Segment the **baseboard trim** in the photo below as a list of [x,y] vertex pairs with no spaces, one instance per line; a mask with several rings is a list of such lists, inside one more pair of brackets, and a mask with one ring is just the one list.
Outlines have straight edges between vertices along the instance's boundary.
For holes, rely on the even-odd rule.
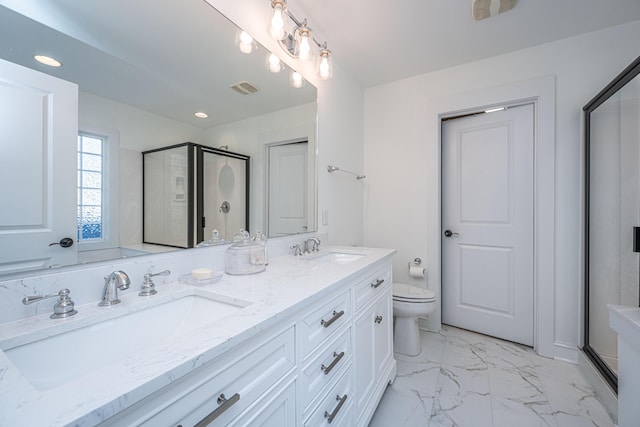
[[576,345],[556,341],[554,344],[554,359],[566,361],[574,364],[578,362],[578,350]]

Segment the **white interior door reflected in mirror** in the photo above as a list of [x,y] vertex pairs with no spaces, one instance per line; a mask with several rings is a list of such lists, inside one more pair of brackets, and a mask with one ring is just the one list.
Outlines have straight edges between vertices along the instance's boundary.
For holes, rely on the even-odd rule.
[[268,237],[274,237],[291,234],[308,232],[309,216],[312,210],[309,205],[309,195],[314,193],[310,186],[307,171],[309,167],[309,145],[307,141],[268,146],[267,166],[268,170]]
[[76,198],[78,106],[78,89],[76,85],[0,59],[0,117],[0,182],[0,197],[2,204],[0,211],[0,273],[12,273],[76,263],[78,246],[59,243],[65,238],[76,240],[77,233],[76,212]]

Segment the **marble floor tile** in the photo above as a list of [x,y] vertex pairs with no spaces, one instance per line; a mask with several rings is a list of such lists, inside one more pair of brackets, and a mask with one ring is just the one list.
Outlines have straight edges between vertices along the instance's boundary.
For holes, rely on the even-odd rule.
[[492,418],[491,399],[489,394],[481,394],[470,392],[463,395],[454,395],[438,394],[434,399],[432,413],[427,425],[437,427],[444,426],[448,427],[469,426],[492,426]]
[[557,420],[553,414],[551,408],[546,401],[524,403],[520,400],[514,400],[507,397],[502,397],[492,396],[493,427],[498,427],[564,427],[558,425]]
[[421,331],[422,351],[418,356],[413,357],[396,354],[398,374],[393,384],[388,387],[370,423],[370,427],[585,427],[614,427],[612,421],[575,365],[538,356],[531,348],[445,325],[439,333]]

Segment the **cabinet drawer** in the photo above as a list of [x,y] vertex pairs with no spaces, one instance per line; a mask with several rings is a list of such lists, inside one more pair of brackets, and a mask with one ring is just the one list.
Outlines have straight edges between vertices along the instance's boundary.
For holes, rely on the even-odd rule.
[[341,326],[350,322],[352,315],[350,289],[323,303],[309,314],[304,317],[300,323],[300,341],[302,349],[302,353],[305,357],[324,340],[341,328]]
[[[238,417],[227,426],[234,427],[248,426],[257,427],[297,427],[295,402],[296,396],[296,384],[295,379],[288,379],[271,390],[259,401]],[[292,373],[291,377],[295,377]]]
[[386,289],[391,286],[392,278],[392,270],[390,264],[385,264],[384,266],[364,276],[355,286],[355,301],[356,311],[363,307],[368,302],[373,298],[382,293]]
[[334,386],[328,392],[311,414],[306,420],[304,426],[307,427],[331,427],[344,425],[345,426],[352,425],[351,421],[353,404],[353,397],[352,370],[348,369]]
[[301,403],[306,415],[310,405],[314,401],[315,401],[321,391],[327,387],[337,379],[342,372],[350,366],[353,354],[351,336],[351,328],[349,328],[334,339],[322,344],[309,358],[309,360],[302,371],[301,380],[301,386],[303,398]]
[[[263,338],[257,343],[251,341],[244,343],[150,396],[130,409],[108,420],[107,425],[142,425],[146,426],[175,425],[193,426],[216,411],[215,415],[219,414],[212,425],[225,425],[247,408],[290,371],[295,365],[295,331],[293,326],[280,333]],[[219,399],[222,394],[227,401]]]

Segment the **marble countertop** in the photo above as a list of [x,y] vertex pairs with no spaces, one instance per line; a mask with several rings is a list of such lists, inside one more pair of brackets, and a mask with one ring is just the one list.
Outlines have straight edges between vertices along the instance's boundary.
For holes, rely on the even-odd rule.
[[[386,249],[348,247],[332,249],[362,253],[367,255],[348,263],[328,263],[313,259],[298,258],[289,255],[271,259],[265,272],[247,276],[224,275],[218,282],[204,286],[194,286],[176,282],[157,287],[158,295],[142,298],[133,293],[122,297],[122,303],[109,308],[98,307],[96,302],[77,306],[79,313],[71,318],[53,320],[44,314],[0,325],[0,347],[4,349],[69,330],[81,328],[95,322],[96,316],[112,317],[138,310],[141,305],[157,304],[188,295],[211,292],[247,306],[229,315],[204,326],[146,349],[138,354],[108,364],[102,368],[53,388],[39,391],[21,374],[4,352],[0,350],[0,425],[95,425],[215,358],[230,348],[257,334],[282,318],[313,303],[373,263],[391,257],[395,251]],[[154,326],[130,324],[131,328],[150,327]]]
[[636,351],[640,353],[640,307],[615,305],[609,304],[610,324],[612,328],[616,331],[618,335],[624,339],[634,347]]

